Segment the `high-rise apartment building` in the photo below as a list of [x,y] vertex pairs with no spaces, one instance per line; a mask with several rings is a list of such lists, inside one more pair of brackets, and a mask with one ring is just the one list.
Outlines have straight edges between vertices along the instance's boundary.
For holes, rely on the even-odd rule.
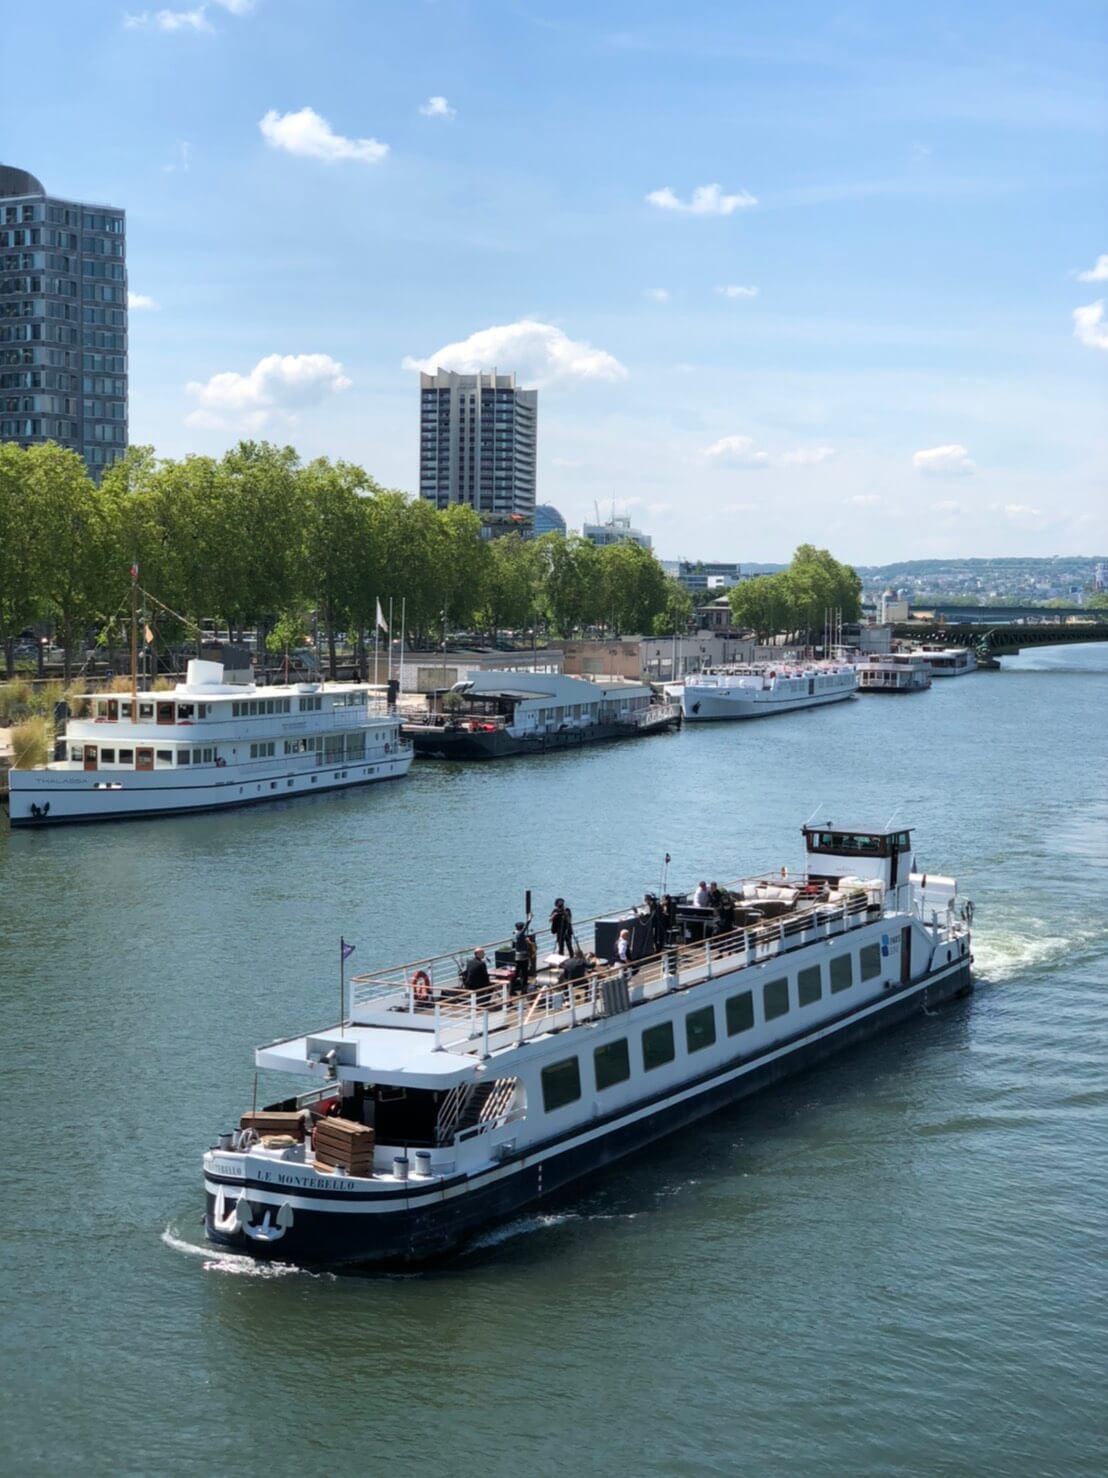
[[472,508],[492,525],[533,518],[536,499],[536,447],[537,391],[517,388],[514,374],[481,373],[467,374],[439,370],[421,375],[420,495],[442,508],[458,503]]
[[128,438],[127,291],[124,211],[49,197],[38,179],[21,169],[0,165],[0,439],[27,446],[52,440],[81,454],[94,478],[125,452]]

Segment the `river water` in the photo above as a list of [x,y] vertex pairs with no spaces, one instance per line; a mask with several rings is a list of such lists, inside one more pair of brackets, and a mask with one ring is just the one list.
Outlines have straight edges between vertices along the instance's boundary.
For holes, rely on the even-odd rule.
[[[419,764],[404,783],[218,816],[0,836],[0,1122],[4,1127],[0,1456],[6,1471],[270,1475],[325,1471],[406,1474],[1103,1474],[1108,1443],[1108,963],[1108,652],[1091,648],[1039,653],[907,698],[878,697],[758,724],[713,726],[569,755],[467,768]],[[406,1276],[331,1275],[262,1268],[202,1245],[200,1151],[250,1102],[254,1045],[336,1017],[338,936],[354,941],[362,970],[506,933],[530,884],[540,908],[562,892],[580,916],[657,889],[662,853],[671,852],[673,881],[800,864],[798,827],[818,807],[840,825],[899,814],[915,831],[920,867],[955,873],[976,906],[977,993],[665,1141],[578,1194],[494,1230],[443,1269]]]

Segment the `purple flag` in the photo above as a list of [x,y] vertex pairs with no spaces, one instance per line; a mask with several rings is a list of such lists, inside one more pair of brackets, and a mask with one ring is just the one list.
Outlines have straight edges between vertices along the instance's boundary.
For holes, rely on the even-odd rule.
[[352,944],[348,944],[340,935],[340,941],[341,959],[344,963],[354,951],[356,947]]

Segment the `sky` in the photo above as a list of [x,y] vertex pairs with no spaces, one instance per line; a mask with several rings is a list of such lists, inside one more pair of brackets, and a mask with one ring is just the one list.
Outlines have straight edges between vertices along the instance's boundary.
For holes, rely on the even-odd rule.
[[538,493],[576,527],[595,510],[628,514],[664,558],[777,561],[811,541],[850,561],[1108,551],[1108,10],[1097,0],[858,3],[554,0],[171,0],[171,8],[58,0],[5,10],[5,83],[0,102],[0,161],[32,170],[52,193],[126,208],[131,306],[131,438],[169,456],[220,452],[246,434],[357,462],[387,487],[418,487],[418,366],[498,369],[539,387]]

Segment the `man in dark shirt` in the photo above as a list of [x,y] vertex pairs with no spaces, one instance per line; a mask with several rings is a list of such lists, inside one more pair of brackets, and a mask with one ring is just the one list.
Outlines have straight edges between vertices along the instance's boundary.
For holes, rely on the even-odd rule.
[[521,921],[516,923],[512,941],[514,968],[511,986],[512,995],[527,992],[530,963],[530,947],[526,924]]
[[486,992],[490,985],[490,978],[483,947],[476,947],[473,952],[473,956],[467,963],[463,971],[461,979],[462,988],[468,992]]
[[563,898],[557,898],[551,911],[549,923],[551,931],[554,936],[558,953],[564,955],[571,954],[573,931],[571,910],[567,907]]

